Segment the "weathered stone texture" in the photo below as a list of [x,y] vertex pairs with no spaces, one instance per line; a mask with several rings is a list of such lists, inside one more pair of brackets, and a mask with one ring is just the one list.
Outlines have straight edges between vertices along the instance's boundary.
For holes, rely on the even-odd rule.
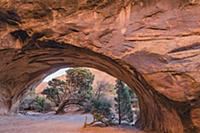
[[0,55],[1,59],[0,64],[0,113],[3,114],[15,109],[19,100],[29,87],[33,87],[41,81],[48,74],[60,68],[68,66],[80,66],[97,68],[125,81],[131,87],[136,91],[140,100],[140,105],[141,111],[140,118],[137,123],[138,127],[145,129],[152,129],[164,133],[182,133],[182,132],[195,133],[199,131],[200,85],[200,0],[58,0],[0,0]]

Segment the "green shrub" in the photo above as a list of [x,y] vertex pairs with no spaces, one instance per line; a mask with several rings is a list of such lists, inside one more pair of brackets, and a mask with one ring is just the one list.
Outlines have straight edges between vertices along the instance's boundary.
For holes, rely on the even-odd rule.
[[42,113],[46,112],[51,111],[51,106],[49,102],[48,103],[44,97],[37,96],[34,103],[34,109],[39,112],[44,112]]
[[114,116],[111,110],[112,106],[111,102],[105,98],[103,97],[99,97],[101,98],[96,98],[92,100],[92,103],[91,108],[92,106],[91,112],[94,118],[94,121],[92,123],[98,122],[102,122],[103,123],[107,126],[112,124],[112,120],[114,119]]

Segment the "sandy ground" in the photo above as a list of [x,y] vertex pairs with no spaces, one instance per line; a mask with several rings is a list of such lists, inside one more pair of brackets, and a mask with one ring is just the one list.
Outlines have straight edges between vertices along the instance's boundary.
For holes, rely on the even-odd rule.
[[[104,128],[98,127],[91,127],[83,128],[83,126],[85,119],[86,114],[71,114],[59,115],[54,115],[50,114],[42,115],[36,114],[38,115],[30,115],[26,116],[22,115],[12,116],[0,116],[0,133],[144,133],[143,131],[139,131],[135,129],[128,129],[116,127],[108,127]],[[92,118],[91,116],[87,114],[88,119],[88,123]]]

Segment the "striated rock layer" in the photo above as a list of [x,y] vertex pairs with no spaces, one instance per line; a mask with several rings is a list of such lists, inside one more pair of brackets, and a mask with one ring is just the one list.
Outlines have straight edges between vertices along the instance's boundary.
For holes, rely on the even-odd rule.
[[0,0],[0,55],[1,59],[0,64],[0,114],[7,114],[15,111],[19,101],[23,96],[27,90],[35,86],[49,74],[63,67],[90,67],[98,69],[108,73],[122,80],[135,90],[140,100],[140,117],[137,123],[138,127],[145,130],[154,130],[160,133],[196,133],[200,132],[200,31],[200,0]]

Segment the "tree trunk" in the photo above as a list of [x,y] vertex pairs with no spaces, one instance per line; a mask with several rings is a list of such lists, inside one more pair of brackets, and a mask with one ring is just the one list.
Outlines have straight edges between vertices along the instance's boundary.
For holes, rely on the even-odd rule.
[[59,114],[64,113],[64,108],[68,105],[72,105],[72,104],[76,105],[83,106],[81,103],[82,100],[70,99],[71,100],[68,99],[66,100],[65,100],[62,102],[60,104],[57,110],[56,109],[56,114]]
[[119,95],[118,98],[119,98],[118,101],[118,113],[119,121],[119,125],[121,125],[121,103],[120,94],[117,95]]
[[59,114],[64,113],[64,109],[66,105],[66,104],[68,101],[69,100],[64,100],[64,101],[60,103],[57,110],[56,109],[56,114]]

